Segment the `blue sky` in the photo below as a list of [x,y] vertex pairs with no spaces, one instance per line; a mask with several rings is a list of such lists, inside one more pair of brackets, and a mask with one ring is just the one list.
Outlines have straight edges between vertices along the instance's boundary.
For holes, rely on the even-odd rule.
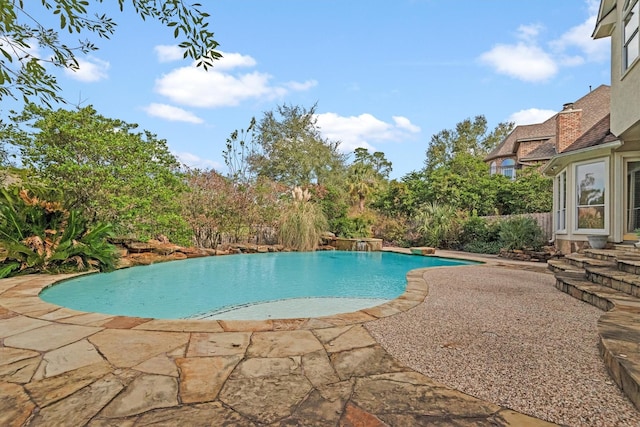
[[189,166],[225,171],[222,153],[229,133],[247,126],[251,118],[285,103],[309,108],[317,102],[318,123],[325,138],[341,141],[341,151],[350,152],[357,147],[366,147],[373,151],[382,151],[393,164],[392,177],[397,178],[423,167],[430,136],[469,117],[484,114],[492,128],[503,120],[524,124],[542,121],[561,109],[563,103],[574,101],[601,84],[610,84],[609,39],[591,40],[598,0],[393,0],[205,0],[203,9],[212,15],[210,25],[225,57],[209,72],[197,69],[177,52],[172,32],[155,22],[142,21],[128,4],[124,13],[110,11],[119,28],[111,40],[97,40],[100,50],[82,58],[79,72],[56,71],[64,95],[72,105],[93,105],[100,114],[137,124],[167,140],[171,151]]

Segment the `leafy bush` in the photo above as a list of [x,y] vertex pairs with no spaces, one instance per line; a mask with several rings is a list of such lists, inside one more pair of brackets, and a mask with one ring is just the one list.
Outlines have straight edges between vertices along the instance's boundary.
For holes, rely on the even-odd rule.
[[373,233],[374,237],[382,239],[385,244],[402,247],[406,247],[410,246],[410,234],[409,225],[405,218],[401,216],[397,217],[379,216],[374,225],[374,229]]
[[424,205],[415,217],[416,227],[422,238],[422,243],[430,246],[444,248],[449,248],[453,247],[457,244],[460,233],[461,215],[453,205],[439,204],[434,202]]
[[96,267],[102,271],[114,269],[116,257],[116,249],[105,240],[111,233],[111,225],[96,223],[89,228],[86,221],[77,210],[65,210],[60,202],[46,201],[30,195],[28,190],[13,187],[0,190],[0,245],[6,249],[6,257],[0,265],[0,278],[12,275],[39,272],[81,271]]
[[503,248],[509,250],[521,250],[531,248],[538,251],[545,243],[544,232],[539,226],[535,220],[531,218],[523,216],[518,216],[500,222],[499,231],[500,242]]
[[334,221],[334,225],[337,225],[336,229],[332,230],[337,236],[346,238],[367,237],[372,237],[371,228],[375,220],[370,215],[364,214],[359,214],[361,215],[348,216],[341,218],[338,220]]
[[501,242],[497,241],[475,241],[464,244],[462,247],[464,251],[473,253],[490,254],[496,254],[500,253],[501,246]]
[[310,197],[310,193],[305,190],[304,192],[297,186],[293,191],[293,199],[280,218],[279,231],[279,235],[280,243],[295,250],[304,251],[314,250],[318,245],[321,239],[322,232],[327,230],[328,225],[327,220],[321,208],[317,205],[309,201]]

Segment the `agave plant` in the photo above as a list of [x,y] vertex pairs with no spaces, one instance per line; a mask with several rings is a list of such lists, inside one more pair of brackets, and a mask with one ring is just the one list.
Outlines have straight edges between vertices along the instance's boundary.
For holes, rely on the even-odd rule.
[[5,258],[0,264],[0,278],[20,273],[72,271],[83,271],[94,267],[104,272],[114,268],[116,257],[115,248],[106,241],[111,231],[110,224],[94,224],[91,228],[87,228],[87,223],[78,211],[65,209],[60,202],[42,200],[30,194],[28,190],[13,187],[8,189],[0,189],[0,246],[4,247],[6,253]]

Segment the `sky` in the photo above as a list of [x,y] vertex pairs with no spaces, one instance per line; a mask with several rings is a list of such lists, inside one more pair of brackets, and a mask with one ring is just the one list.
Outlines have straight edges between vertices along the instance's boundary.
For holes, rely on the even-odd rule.
[[[69,104],[60,108],[92,105],[101,115],[134,123],[166,140],[171,151],[188,166],[227,172],[222,155],[227,138],[235,130],[245,129],[253,116],[259,121],[264,113],[284,104],[309,108],[316,104],[317,123],[324,138],[340,142],[339,150],[350,154],[357,146],[383,152],[393,165],[392,179],[423,168],[431,136],[466,119],[484,114],[491,129],[506,120],[521,124],[542,122],[560,110],[564,103],[575,101],[600,85],[610,84],[609,39],[592,40],[599,0],[346,0],[202,0],[203,9],[211,15],[209,29],[213,30],[224,58],[206,72],[183,58],[171,31],[157,22],[141,20],[127,3],[122,14],[116,8],[107,11],[119,25],[110,40],[95,40],[100,49],[80,58],[80,71],[53,70]],[[36,18],[47,19],[45,10]]]

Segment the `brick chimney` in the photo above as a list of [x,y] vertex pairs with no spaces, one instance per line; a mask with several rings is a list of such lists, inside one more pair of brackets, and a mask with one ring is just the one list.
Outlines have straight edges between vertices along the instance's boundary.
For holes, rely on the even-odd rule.
[[581,123],[582,109],[574,109],[574,103],[568,103],[563,105],[563,110],[556,115],[556,152],[561,153],[581,136],[582,132],[581,127]]

